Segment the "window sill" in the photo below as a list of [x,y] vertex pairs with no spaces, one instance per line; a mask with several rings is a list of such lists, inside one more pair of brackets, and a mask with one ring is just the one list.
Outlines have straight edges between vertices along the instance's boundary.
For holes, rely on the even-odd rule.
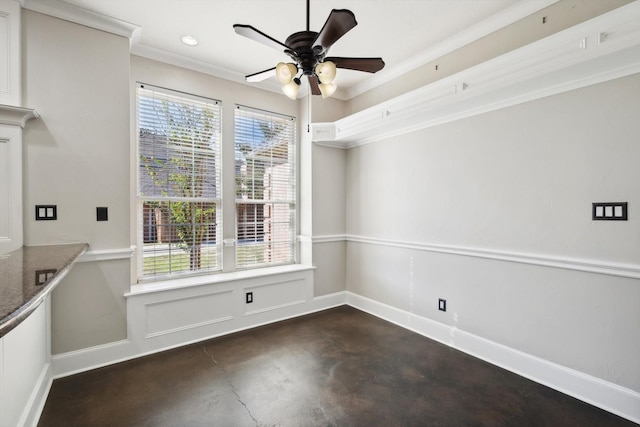
[[163,280],[132,285],[130,292],[124,294],[125,297],[130,297],[145,294],[155,293],[206,285],[236,281],[270,276],[311,270],[316,268],[309,265],[295,264],[289,265],[238,271],[234,272],[205,275],[183,278]]

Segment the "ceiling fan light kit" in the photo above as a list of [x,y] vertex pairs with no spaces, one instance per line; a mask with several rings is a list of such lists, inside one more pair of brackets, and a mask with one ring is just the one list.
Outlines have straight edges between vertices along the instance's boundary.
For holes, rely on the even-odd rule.
[[337,89],[337,85],[334,83],[322,83],[318,85],[323,99],[331,97],[335,92]]
[[276,67],[276,76],[279,82],[283,85],[290,83],[296,75],[298,71],[296,64],[280,62]]
[[283,85],[282,88],[283,93],[288,97],[293,100],[295,100],[299,91],[301,83],[300,79],[296,77],[292,79],[289,83]]
[[233,26],[236,33],[253,40],[282,51],[292,59],[292,63],[279,62],[277,66],[245,77],[247,82],[259,82],[274,75],[282,85],[282,90],[289,98],[296,99],[301,84],[300,77],[307,76],[312,94],[328,98],[336,92],[337,86],[333,81],[336,76],[336,69],[341,68],[374,73],[382,69],[385,64],[382,58],[361,58],[327,57],[329,49],[336,41],[357,25],[354,14],[350,11],[345,9],[333,9],[320,32],[309,31],[309,24],[310,20],[309,7],[310,0],[307,0],[307,29],[290,35],[283,43],[249,25],[237,24]]
[[315,70],[317,76],[321,83],[331,83],[334,79],[336,75],[336,65],[331,61],[325,61],[316,65]]

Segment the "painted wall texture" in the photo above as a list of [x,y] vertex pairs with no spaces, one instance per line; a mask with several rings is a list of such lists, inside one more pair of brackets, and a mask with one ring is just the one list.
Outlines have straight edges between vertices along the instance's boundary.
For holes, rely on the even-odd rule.
[[[127,39],[23,9],[23,102],[38,111],[41,117],[29,124],[24,133],[24,221],[26,246],[72,242],[88,242],[91,250],[129,248],[129,43]],[[52,352],[56,354],[126,338],[126,315],[124,295],[129,285],[129,260],[84,263],[73,269],[52,295]],[[34,221],[35,204],[57,204],[57,221]],[[96,222],[96,209],[99,205],[109,207],[109,222]]]
[[[640,109],[640,74],[623,78],[351,149],[347,161],[347,234],[421,245],[443,245],[453,247],[625,264],[640,260],[640,222],[631,217],[627,222],[591,221],[591,203],[601,201],[627,201],[631,207],[640,205],[640,171],[635,161],[640,155],[636,137],[640,132],[636,114]],[[640,343],[629,339],[640,324],[640,287],[637,279],[633,279],[418,250],[349,242],[347,252],[347,286],[348,290],[635,390],[640,390]],[[438,298],[447,298],[448,312],[437,311]]]

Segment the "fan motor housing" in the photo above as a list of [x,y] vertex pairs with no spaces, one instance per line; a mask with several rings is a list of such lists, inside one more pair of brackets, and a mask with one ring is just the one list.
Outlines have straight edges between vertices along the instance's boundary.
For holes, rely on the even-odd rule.
[[312,44],[316,40],[318,33],[311,31],[302,31],[292,34],[287,38],[285,44],[293,50],[285,52],[301,67],[303,74],[309,76],[315,74],[315,67],[318,63],[322,62],[326,53],[313,48]]

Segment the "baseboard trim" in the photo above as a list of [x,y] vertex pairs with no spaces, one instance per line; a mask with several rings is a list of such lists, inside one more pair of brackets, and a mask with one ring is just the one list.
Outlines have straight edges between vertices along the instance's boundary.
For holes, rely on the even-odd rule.
[[640,393],[566,367],[545,360],[458,329],[379,302],[357,294],[346,291],[346,301],[348,305],[464,352],[478,358],[588,403],[636,423],[640,423]]
[[33,390],[19,424],[23,426],[37,426],[38,422],[46,401],[52,383],[51,374],[51,363],[47,363],[42,369],[41,373]]

